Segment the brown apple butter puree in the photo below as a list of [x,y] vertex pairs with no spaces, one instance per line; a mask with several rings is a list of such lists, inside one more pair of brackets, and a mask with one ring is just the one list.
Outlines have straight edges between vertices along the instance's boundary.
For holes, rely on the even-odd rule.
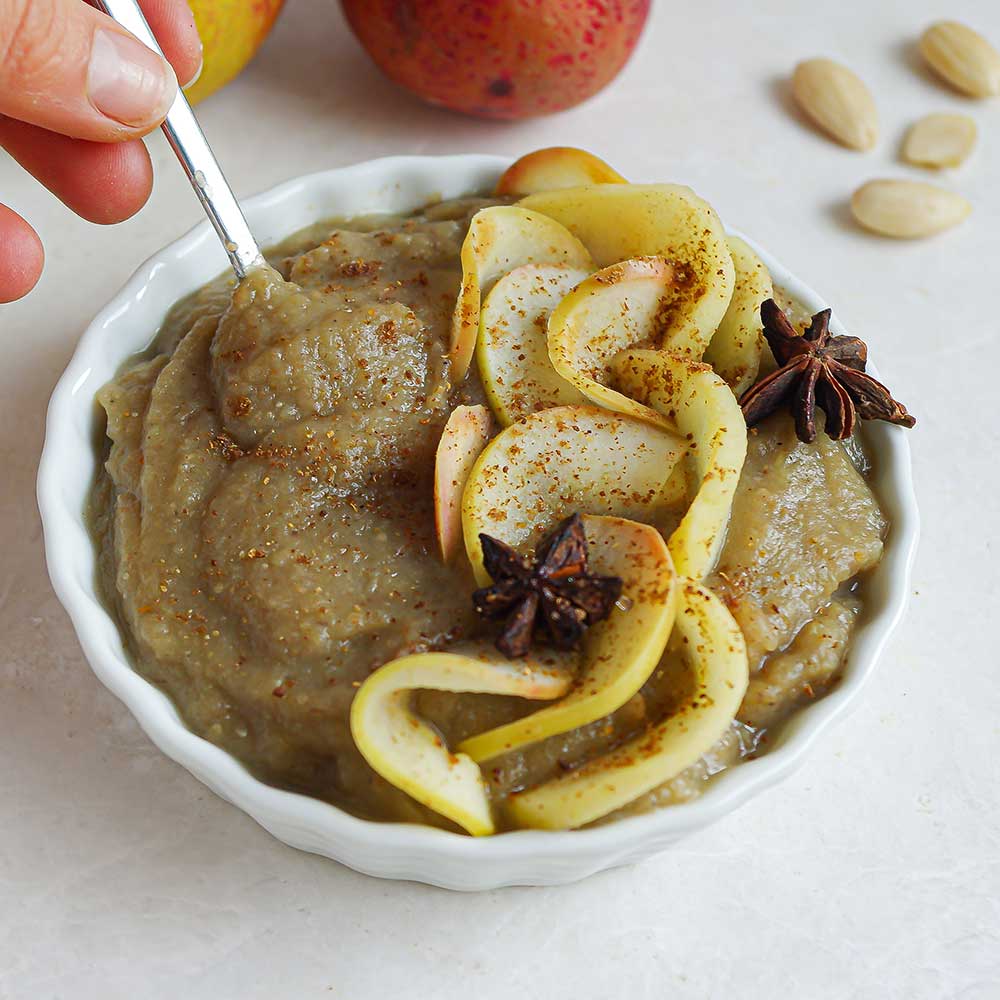
[[[463,561],[445,568],[436,552],[432,498],[433,453],[451,408],[482,398],[474,372],[459,388],[451,385],[446,352],[449,322],[460,280],[459,250],[471,213],[484,202],[469,199],[434,206],[410,218],[374,217],[312,227],[288,240],[270,255],[278,272],[258,270],[237,288],[221,278],[175,306],[148,353],[130,361],[98,397],[107,415],[107,448],[91,501],[102,589],[119,615],[138,671],[169,693],[192,730],[233,754],[264,780],[327,799],[365,817],[447,824],[373,773],[352,743],[347,716],[356,687],[379,665],[403,653],[441,647],[478,629],[471,612],[472,578]],[[753,677],[738,720],[706,759],[625,809],[632,812],[693,797],[710,775],[760,748],[762,737],[799,705],[822,694],[836,680],[864,594],[851,584],[880,558],[885,524],[852,451],[822,436],[813,446],[798,443],[789,420],[779,416],[753,433],[724,553],[710,583],[729,605],[749,640]],[[670,707],[684,681],[668,656],[640,693],[610,718],[491,761],[484,768],[495,796],[535,784],[634,733]],[[535,707],[516,699],[423,692],[418,705],[450,741],[511,719]]]

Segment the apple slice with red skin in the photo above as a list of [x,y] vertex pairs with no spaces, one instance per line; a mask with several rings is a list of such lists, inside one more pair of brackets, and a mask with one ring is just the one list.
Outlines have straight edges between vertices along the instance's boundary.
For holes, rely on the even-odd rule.
[[562,225],[548,216],[516,206],[489,206],[474,215],[461,249],[462,283],[453,315],[450,353],[452,382],[457,385],[464,379],[472,360],[479,334],[482,301],[499,278],[523,264],[551,264],[592,271],[595,267],[584,245]]
[[550,147],[531,152],[521,157],[503,173],[494,192],[499,196],[523,196],[539,192],[601,183],[627,183],[625,179],[604,161],[589,152],[573,147]]
[[494,422],[488,407],[481,405],[468,406],[460,405],[451,413],[440,438],[435,458],[434,494],[435,528],[442,557],[446,563],[450,562],[462,544],[463,538],[461,501],[465,486],[476,460],[494,434]]

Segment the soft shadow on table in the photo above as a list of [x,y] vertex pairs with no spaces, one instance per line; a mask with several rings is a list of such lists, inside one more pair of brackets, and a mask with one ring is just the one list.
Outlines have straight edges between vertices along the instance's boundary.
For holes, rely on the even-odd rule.
[[784,110],[790,119],[796,121],[802,128],[814,138],[820,134],[814,124],[803,111],[793,96],[790,75],[782,74],[768,78],[765,82],[765,88],[770,98],[780,107]]
[[890,57],[908,71],[940,92],[943,88],[948,95],[956,93],[937,74],[932,71],[919,49],[919,37],[915,35],[909,38],[905,38],[892,46],[889,53]]

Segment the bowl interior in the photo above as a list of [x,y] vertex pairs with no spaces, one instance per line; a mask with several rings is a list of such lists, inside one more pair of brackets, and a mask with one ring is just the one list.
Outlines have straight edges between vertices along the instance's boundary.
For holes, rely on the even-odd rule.
[[[147,261],[89,326],[51,399],[38,485],[47,561],[54,588],[69,613],[86,656],[99,678],[127,705],[156,745],[223,797],[242,808],[282,840],[375,875],[416,879],[454,888],[477,889],[506,884],[548,884],[567,881],[650,854],[728,812],[751,795],[790,772],[808,748],[856,698],[905,607],[918,529],[908,443],[903,430],[880,423],[866,426],[867,444],[877,456],[873,486],[892,525],[883,560],[867,581],[867,612],[857,631],[843,680],[834,691],[792,717],[766,755],[718,775],[697,801],[591,829],[557,833],[518,831],[479,840],[423,826],[375,823],[355,818],[328,804],[262,784],[231,756],[186,729],[170,699],[131,669],[118,627],[96,594],[96,556],[83,515],[94,470],[97,411],[94,396],[127,357],[147,347],[170,307],[227,267],[227,259],[206,221]],[[394,157],[298,178],[244,202],[252,229],[265,247],[324,217],[413,210],[433,200],[488,190],[509,161],[495,156]],[[755,247],[776,280],[813,312],[827,305],[760,247]]]

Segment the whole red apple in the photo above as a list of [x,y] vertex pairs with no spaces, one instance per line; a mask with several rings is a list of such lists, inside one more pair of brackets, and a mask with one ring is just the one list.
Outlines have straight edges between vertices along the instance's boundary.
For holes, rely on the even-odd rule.
[[648,14],[652,0],[402,0],[341,0],[349,24],[365,49],[388,76],[430,102],[470,114],[498,118],[519,118],[550,113],[574,106],[597,92],[617,75],[633,51]]

